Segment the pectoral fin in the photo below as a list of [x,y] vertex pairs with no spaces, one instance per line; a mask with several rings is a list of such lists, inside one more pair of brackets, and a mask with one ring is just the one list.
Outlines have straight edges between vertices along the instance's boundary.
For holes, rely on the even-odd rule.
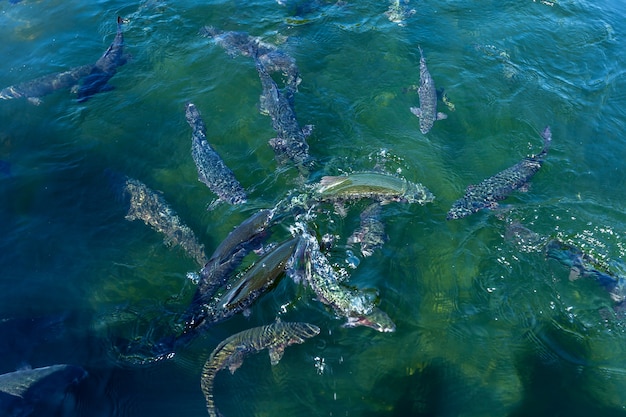
[[411,107],[410,110],[413,114],[419,118],[421,118],[422,117],[422,113],[420,108],[416,107]]
[[448,116],[446,114],[439,112],[437,114],[437,120],[440,120],[447,119]]
[[268,349],[271,365],[275,365],[278,364],[284,353],[285,346],[282,344],[278,344],[280,345],[273,346]]

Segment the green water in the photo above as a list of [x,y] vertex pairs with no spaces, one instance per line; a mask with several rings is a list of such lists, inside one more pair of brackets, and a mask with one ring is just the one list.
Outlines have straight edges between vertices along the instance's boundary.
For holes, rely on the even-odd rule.
[[[63,362],[83,366],[90,374],[77,391],[75,411],[66,406],[65,416],[207,416],[200,384],[200,368],[218,343],[235,332],[281,319],[310,321],[323,329],[318,337],[288,348],[279,365],[271,367],[266,352],[248,357],[237,373],[221,372],[216,377],[215,400],[224,416],[553,416],[626,415],[626,321],[614,313],[608,293],[591,280],[570,281],[568,268],[505,238],[505,222],[485,211],[461,220],[445,221],[446,212],[469,184],[476,183],[542,149],[540,130],[550,124],[554,143],[528,193],[515,193],[501,204],[512,209],[506,216],[542,235],[561,238],[606,261],[626,260],[626,177],[623,160],[626,155],[626,9],[622,0],[437,2],[409,0],[415,12],[400,25],[387,19],[388,1],[341,2],[265,1],[96,2],[24,0],[18,3],[0,2],[0,88],[97,60],[114,38],[116,15],[122,15],[129,62],[110,80],[115,89],[78,104],[68,90],[48,95],[39,107],[22,100],[0,101],[0,159],[7,168],[0,177],[0,373]],[[349,272],[351,285],[379,290],[381,307],[396,322],[397,332],[382,334],[367,328],[348,328],[308,292],[286,279],[254,305],[249,317],[238,316],[219,324],[168,361],[145,367],[120,363],[113,348],[123,339],[155,340],[174,330],[195,289],[185,274],[198,268],[179,248],[167,248],[161,236],[139,221],[128,222],[119,201],[112,197],[102,173],[106,167],[141,180],[164,196],[211,253],[234,226],[260,208],[270,207],[299,185],[297,170],[278,167],[267,141],[274,135],[270,119],[258,113],[260,82],[250,57],[229,57],[222,48],[197,35],[203,25],[246,32],[278,45],[296,59],[303,80],[294,99],[298,121],[316,126],[307,141],[318,164],[311,178],[380,167],[427,186],[437,197],[429,206],[389,204],[382,211],[389,242],[355,269],[348,268],[345,240],[357,226],[362,203],[352,206],[345,219],[331,212],[311,221],[319,232],[340,236],[330,256],[335,263]],[[204,209],[216,197],[198,180],[190,150],[191,131],[184,118],[184,103],[192,100],[204,116],[210,141],[250,194],[246,206]],[[419,44],[423,49],[431,75],[456,108],[452,112],[439,100],[439,110],[449,115],[424,136],[409,109],[420,102],[411,87],[419,83]],[[277,226],[272,241],[285,238],[287,225]]]

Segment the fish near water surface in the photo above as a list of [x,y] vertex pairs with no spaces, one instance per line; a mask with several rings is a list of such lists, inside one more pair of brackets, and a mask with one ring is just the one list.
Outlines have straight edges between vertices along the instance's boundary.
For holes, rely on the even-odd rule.
[[117,22],[117,30],[115,38],[108,48],[92,67],[91,72],[82,79],[77,92],[78,102],[84,102],[94,95],[99,92],[108,91],[115,88],[107,83],[116,73],[118,67],[124,65],[128,59],[123,53],[124,41],[122,26],[122,18],[118,15]]
[[437,111],[437,94],[434,81],[427,68],[421,47],[418,47],[420,52],[420,85],[418,89],[418,94],[420,103],[420,107],[411,107],[410,111],[420,119],[420,130],[422,134],[428,133],[433,126],[435,121],[438,120],[446,119],[447,115]]
[[361,250],[361,254],[365,257],[373,255],[374,251],[382,246],[387,241],[387,237],[385,233],[385,227],[380,219],[381,207],[380,203],[376,202],[367,207],[360,215],[360,226],[348,239],[348,244],[360,243]]
[[198,171],[199,181],[203,182],[209,189],[217,195],[220,201],[224,201],[230,204],[243,204],[247,202],[247,195],[244,189],[235,176],[231,169],[227,167],[223,160],[211,146],[206,139],[206,126],[196,106],[192,103],[187,103],[186,108],[186,119],[192,130],[192,156]]
[[193,259],[200,265],[205,265],[207,261],[204,245],[200,244],[194,233],[180,218],[167,202],[162,195],[154,191],[138,180],[107,170],[105,174],[112,186],[120,195],[128,207],[128,212],[124,218],[130,221],[139,219],[156,231],[164,235],[166,245],[179,245]]
[[262,85],[262,93],[261,100],[262,106],[272,119],[272,124],[277,136],[269,141],[279,163],[291,162],[306,176],[308,176],[308,167],[311,161],[309,153],[309,147],[306,140],[311,131],[311,127],[301,128],[296,118],[293,102],[294,89],[287,84],[284,92],[280,90],[259,59],[255,54],[255,63]]
[[295,59],[274,45],[262,41],[260,38],[251,36],[247,32],[227,31],[222,31],[210,26],[205,26],[200,31],[201,35],[212,39],[220,46],[226,50],[227,54],[233,57],[237,55],[248,56],[255,55],[268,72],[281,72],[287,77],[286,84],[295,91],[301,81],[298,68]]
[[373,172],[356,172],[340,176],[324,176],[314,187],[313,199],[324,201],[339,201],[369,198],[376,200],[383,204],[391,202],[401,202],[425,204],[433,201],[435,197],[426,187],[418,183],[414,183],[399,177],[372,171]]
[[246,356],[268,348],[271,364],[276,366],[282,357],[286,347],[293,344],[301,344],[307,339],[315,336],[320,333],[320,328],[312,324],[299,322],[278,322],[269,325],[252,328],[235,334],[222,341],[213,351],[203,367],[201,381],[201,388],[205,397],[208,414],[212,417],[221,416],[214,403],[213,390],[215,376],[220,370],[228,368],[232,375],[242,364]]
[[538,155],[525,158],[516,164],[484,180],[478,184],[468,186],[463,197],[453,203],[452,207],[447,214],[446,220],[459,219],[468,216],[483,209],[495,209],[498,205],[498,201],[506,198],[515,190],[522,189],[527,186],[530,180],[538,171],[541,167],[549,149],[552,138],[551,132],[548,125],[541,133],[544,142],[542,151]]
[[288,273],[294,281],[303,283],[311,288],[321,302],[331,307],[338,316],[346,318],[345,327],[366,326],[381,332],[395,332],[395,325],[388,315],[375,305],[372,295],[343,285],[327,257],[321,251],[317,238],[304,229],[294,255],[300,259],[293,259]]
[[61,364],[32,369],[26,369],[0,375],[0,414],[4,417],[55,416],[62,412],[67,412],[68,405],[65,400],[72,388],[87,377],[87,372],[82,368],[71,365]]
[[41,97],[49,94],[61,89],[69,89],[77,85],[80,80],[91,72],[93,68],[93,63],[75,67],[69,70],[40,77],[30,81],[18,84],[5,88],[0,91],[0,99],[9,100],[7,99],[26,98],[31,104],[39,105],[42,101]]

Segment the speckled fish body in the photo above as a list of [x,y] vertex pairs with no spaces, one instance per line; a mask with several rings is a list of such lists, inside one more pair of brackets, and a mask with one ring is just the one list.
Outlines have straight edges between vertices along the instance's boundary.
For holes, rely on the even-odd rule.
[[421,47],[419,47],[420,55],[420,85],[418,89],[418,93],[420,104],[420,108],[414,107],[410,108],[411,112],[420,119],[420,130],[422,134],[428,133],[433,126],[435,121],[447,118],[447,116],[443,113],[437,112],[437,94],[434,81],[427,68]]
[[228,368],[232,374],[242,365],[245,356],[268,348],[271,364],[276,365],[282,357],[286,346],[303,343],[307,339],[315,336],[320,333],[320,328],[312,324],[300,322],[277,322],[270,325],[257,327],[234,334],[223,341],[216,347],[202,368],[201,388],[206,400],[207,411],[211,417],[221,415],[215,406],[213,395],[214,378],[220,370]]
[[336,201],[369,198],[385,203],[395,201],[424,204],[434,201],[434,195],[424,186],[418,183],[413,183],[402,178],[377,172],[358,172],[342,176],[325,176],[314,188],[314,199],[325,201]]
[[463,218],[483,209],[492,209],[497,207],[497,202],[506,198],[514,191],[522,188],[526,186],[531,178],[536,174],[543,164],[543,160],[547,154],[551,141],[551,135],[550,128],[547,126],[541,134],[544,140],[544,146],[542,151],[538,155],[525,158],[513,166],[502,171],[493,176],[486,179],[476,185],[471,185],[467,188],[463,197],[455,202],[453,204],[447,215],[447,220]]
[[123,52],[124,44],[124,40],[122,28],[122,19],[118,15],[117,22],[117,31],[114,40],[104,53],[96,62],[93,66],[89,74],[83,78],[77,92],[78,101],[82,103],[98,92],[110,90],[114,88],[107,83],[116,73],[118,67],[124,65],[127,60]]
[[365,257],[371,256],[375,250],[381,248],[387,239],[384,223],[380,219],[381,207],[380,203],[377,202],[367,207],[360,215],[360,226],[348,239],[348,244],[360,243],[361,250],[361,254]]
[[[164,235],[166,244],[173,245],[179,245],[193,259],[201,265],[206,264],[207,258],[204,249],[204,245],[200,244],[192,230],[185,224],[162,196],[136,179],[123,176],[119,178],[121,190],[129,206],[129,210],[125,218],[130,221],[139,219],[156,231]],[[113,173],[108,174],[112,176],[118,176]]]
[[395,332],[395,325],[385,312],[376,307],[372,297],[368,294],[348,287],[340,283],[340,279],[327,258],[321,251],[317,239],[306,230],[302,234],[296,253],[304,258],[293,263],[300,265],[303,270],[297,271],[291,270],[290,274],[295,276],[295,281],[302,281],[311,288],[321,302],[331,307],[339,317],[347,318],[346,327],[367,326],[381,332]]
[[34,104],[41,104],[41,97],[61,89],[69,89],[77,85],[80,79],[88,75],[92,71],[93,63],[72,68],[69,70],[40,77],[33,80],[8,87],[0,91],[0,99],[6,99],[25,98]]
[[284,92],[280,90],[259,59],[255,57],[255,63],[261,82],[263,92],[261,98],[262,108],[271,116],[272,124],[277,136],[269,141],[279,163],[290,162],[307,174],[307,167],[310,163],[309,147],[305,139],[310,133],[310,129],[302,129],[297,121],[293,105],[293,95],[295,91],[292,87],[286,86]]
[[188,103],[186,106],[186,118],[188,123],[192,129],[192,156],[198,170],[199,180],[205,184],[213,192],[218,196],[220,200],[232,204],[244,204],[247,200],[247,196],[245,190],[236,178],[234,174],[208,142],[206,138],[206,127],[202,118],[199,112],[194,104]]

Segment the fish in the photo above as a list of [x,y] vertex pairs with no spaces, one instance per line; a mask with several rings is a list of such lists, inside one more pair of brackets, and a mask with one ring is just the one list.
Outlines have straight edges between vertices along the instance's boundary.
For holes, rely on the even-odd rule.
[[410,111],[420,119],[420,130],[422,134],[427,134],[433,126],[435,121],[438,120],[446,119],[447,115],[437,111],[437,93],[434,81],[427,68],[422,49],[418,46],[420,54],[420,85],[418,89],[418,95],[420,103],[420,107],[411,107]]
[[234,205],[247,203],[247,195],[243,187],[236,178],[231,169],[227,167],[223,160],[211,146],[206,138],[206,126],[196,106],[192,103],[186,103],[186,118],[188,123],[192,129],[192,156],[197,168],[199,177],[199,181],[203,182],[208,188],[218,196],[218,201],[223,201]]
[[339,176],[325,176],[321,178],[320,182],[313,187],[313,199],[321,201],[340,201],[370,198],[385,204],[391,202],[401,202],[425,204],[433,201],[435,197],[426,187],[421,184],[408,181],[400,177],[373,171],[371,172],[356,172]]
[[82,78],[90,74],[93,68],[94,64],[87,64],[71,68],[68,70],[43,76],[29,81],[4,88],[0,92],[0,99],[6,100],[20,98],[25,98],[32,104],[39,105],[43,102],[42,97],[58,90],[71,88],[77,85]]
[[155,192],[139,180],[108,170],[104,172],[112,187],[117,190],[128,209],[125,219],[130,221],[141,220],[154,230],[164,235],[166,244],[170,246],[179,245],[189,257],[193,259],[202,266],[208,262],[205,252],[204,245],[200,243],[192,230],[185,224],[160,193]]
[[364,257],[367,257],[373,255],[374,251],[382,247],[382,246],[388,239],[385,233],[385,227],[380,219],[381,207],[380,203],[376,202],[367,207],[360,215],[360,226],[348,239],[348,244],[360,243],[361,253]]
[[390,5],[388,9],[385,14],[391,22],[396,23],[402,27],[406,26],[405,19],[416,13],[416,10],[408,7],[409,0],[391,0]]
[[122,26],[122,19],[119,15],[117,18],[117,31],[114,40],[104,53],[96,62],[92,67],[90,72],[82,79],[77,91],[78,102],[84,102],[97,93],[100,92],[112,90],[114,87],[107,83],[116,73],[118,67],[124,65],[127,61],[127,56],[123,53],[124,41]]
[[289,275],[297,282],[302,282],[310,287],[317,296],[318,300],[324,304],[330,306],[338,316],[346,318],[345,327],[366,326],[381,332],[394,332],[396,326],[386,313],[378,308],[374,303],[371,296],[365,293],[341,284],[338,276],[327,257],[321,251],[317,239],[303,227],[299,243],[293,255],[301,258],[290,262]]
[[64,364],[59,364],[33,369],[24,369],[0,375],[0,414],[4,417],[22,417],[47,415],[51,416],[63,411],[67,412],[66,397],[71,391],[71,389],[87,377],[87,373],[82,367]]
[[527,188],[530,180],[540,169],[547,154],[551,143],[552,137],[550,127],[547,125],[541,133],[544,143],[542,151],[537,155],[530,156],[525,158],[516,164],[484,180],[478,184],[468,186],[463,197],[454,202],[446,217],[447,220],[458,219],[466,217],[483,209],[494,209],[498,207],[498,201],[506,198],[515,190]]
[[258,37],[254,37],[245,32],[231,31],[222,31],[210,26],[206,26],[200,29],[200,35],[212,39],[220,46],[226,50],[227,54],[233,57],[238,55],[249,56],[255,54],[261,63],[268,72],[280,72],[287,77],[285,84],[296,90],[301,81],[298,67],[294,58],[274,45],[264,42]]
[[251,328],[235,334],[222,341],[212,352],[203,367],[201,377],[201,389],[204,395],[209,416],[214,417],[222,415],[214,404],[213,392],[214,380],[217,373],[221,370],[228,368],[232,375],[242,364],[246,356],[268,348],[270,361],[273,366],[278,364],[284,353],[285,348],[293,344],[300,344],[320,333],[320,328],[312,324],[301,322],[286,322],[278,321],[273,324]]
[[277,283],[277,279],[285,270],[286,265],[291,256],[298,241],[298,238],[292,238],[283,242],[270,251],[251,266],[222,296],[217,302],[217,306],[220,316],[224,316],[226,312],[229,316],[247,308],[262,294]]
[[291,162],[298,168],[303,175],[308,176],[308,167],[311,161],[308,145],[306,139],[311,133],[312,127],[301,128],[297,120],[293,104],[294,89],[287,84],[283,93],[255,54],[255,65],[261,81],[262,89],[261,104],[272,119],[272,124],[277,136],[269,141],[279,163]]
[[545,253],[547,258],[554,259],[563,265],[570,268],[569,280],[574,280],[581,278],[591,278],[597,281],[609,294],[611,298],[615,303],[624,305],[626,301],[626,276],[623,275],[613,270],[610,265],[597,259],[573,245],[561,241],[557,239],[551,239],[545,246]]

